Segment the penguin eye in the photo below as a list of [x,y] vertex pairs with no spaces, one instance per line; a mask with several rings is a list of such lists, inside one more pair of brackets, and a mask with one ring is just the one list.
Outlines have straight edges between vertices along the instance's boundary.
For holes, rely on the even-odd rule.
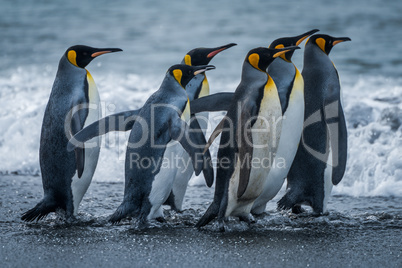
[[83,56],[87,56],[89,54],[87,52],[83,52]]

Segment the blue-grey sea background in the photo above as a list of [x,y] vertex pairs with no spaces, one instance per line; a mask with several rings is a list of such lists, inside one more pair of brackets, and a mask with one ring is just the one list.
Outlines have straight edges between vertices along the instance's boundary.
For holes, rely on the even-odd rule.
[[[362,265],[366,262],[398,267],[401,263],[400,233],[402,221],[402,48],[402,2],[394,0],[225,1],[221,0],[185,1],[107,1],[103,0],[77,1],[56,0],[50,1],[0,0],[0,226],[2,233],[0,251],[1,258],[6,260],[17,254],[11,264],[24,260],[18,257],[19,248],[27,245],[24,254],[39,261],[32,248],[40,250],[44,261],[63,259],[65,267],[84,261],[79,252],[100,243],[101,247],[110,248],[110,256],[124,249],[137,248],[129,254],[143,254],[142,264],[167,264],[152,259],[152,247],[139,248],[134,245],[152,245],[162,254],[166,246],[182,247],[183,263],[197,264],[187,257],[195,252],[213,262],[226,244],[227,258],[257,265],[261,258],[270,258],[292,266],[307,265],[315,262],[313,257],[297,259],[291,256],[316,256]],[[284,193],[284,187],[279,194],[267,207],[268,214],[258,221],[252,232],[226,237],[205,236],[192,229],[188,230],[204,212],[212,198],[213,190],[206,187],[201,177],[192,179],[184,203],[185,213],[179,215],[167,210],[168,226],[150,236],[137,236],[119,231],[125,230],[126,226],[113,228],[105,222],[122,200],[124,184],[124,162],[125,144],[128,133],[112,134],[106,136],[93,182],[81,205],[80,219],[89,223],[64,230],[53,215],[42,224],[24,226],[19,219],[22,212],[34,206],[43,197],[38,156],[41,123],[60,58],[69,46],[83,44],[98,47],[120,47],[125,51],[99,57],[87,67],[97,83],[105,115],[120,111],[139,108],[159,86],[168,67],[181,61],[186,52],[196,47],[214,47],[234,42],[239,45],[217,55],[212,61],[217,70],[208,72],[211,93],[223,91],[233,92],[240,80],[241,66],[247,52],[252,48],[269,45],[275,38],[297,35],[316,28],[327,35],[351,37],[352,41],[337,45],[329,55],[338,69],[342,85],[344,108],[347,120],[349,148],[347,170],[342,182],[333,189],[328,207],[331,215],[317,218],[304,217],[298,218],[277,212],[275,203]],[[268,255],[260,250],[270,246],[289,253],[285,255]],[[303,49],[294,52],[293,62],[302,71],[303,53]],[[228,225],[235,231],[246,231],[247,227],[232,221]],[[92,261],[101,253],[89,251],[83,254]],[[389,253],[386,259],[375,254],[378,250]],[[121,240],[130,241],[117,251],[113,245],[121,245]],[[317,266],[338,266],[336,261]],[[337,256],[338,247],[349,249]],[[343,239],[350,236],[361,238],[356,241]],[[124,262],[126,256],[121,256],[116,262]],[[70,259],[62,252],[68,252],[75,260]],[[377,240],[372,240],[366,232],[373,234]],[[105,257],[99,259],[103,265],[107,264]],[[330,252],[322,251],[329,247],[335,247]],[[372,254],[374,259],[367,258],[366,254]],[[255,241],[263,241],[262,247]]]

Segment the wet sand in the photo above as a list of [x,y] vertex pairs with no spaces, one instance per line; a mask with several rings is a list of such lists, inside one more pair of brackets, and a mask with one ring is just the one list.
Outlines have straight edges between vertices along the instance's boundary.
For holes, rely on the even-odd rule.
[[[167,222],[162,224],[154,223],[152,227],[146,230],[136,230],[128,220],[119,225],[110,225],[106,220],[118,205],[122,197],[123,183],[106,183],[94,182],[84,198],[77,221],[73,223],[66,223],[54,214],[41,223],[25,224],[19,218],[22,212],[34,206],[42,196],[41,181],[39,177],[17,176],[0,176],[0,259],[1,267],[41,267],[46,266],[69,267],[101,267],[116,266],[129,267],[242,267],[247,266],[280,267],[402,267],[402,231],[401,198],[366,198],[375,202],[365,208],[366,200],[356,200],[346,197],[333,197],[333,204],[342,201],[349,204],[334,206],[337,210],[331,211],[329,216],[316,218],[306,215],[297,217],[268,208],[268,214],[258,219],[257,223],[250,228],[234,219],[227,223],[229,231],[220,234],[214,224],[200,231],[192,227],[205,209],[212,195],[211,190],[205,187],[193,186],[190,190],[186,209],[181,215],[168,210],[165,214]],[[348,207],[352,202],[356,203],[352,209]],[[352,213],[342,211],[342,207]]]

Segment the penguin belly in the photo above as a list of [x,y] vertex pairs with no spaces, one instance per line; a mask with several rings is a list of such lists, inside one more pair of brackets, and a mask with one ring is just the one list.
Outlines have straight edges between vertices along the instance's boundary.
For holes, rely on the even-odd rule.
[[[281,108],[277,91],[272,89],[266,89],[262,100],[258,117],[252,128],[253,150],[251,169],[248,186],[243,196],[237,198],[240,170],[242,164],[237,158],[236,168],[229,182],[228,197],[228,205],[226,210],[225,217],[232,216],[249,216],[252,207],[254,202],[262,192],[265,181],[270,170],[279,144],[282,125],[282,117]],[[269,129],[269,131],[260,131],[263,129]]]
[[[174,203],[177,210],[181,211],[182,209],[183,202],[189,180],[190,180],[194,172],[194,169],[191,162],[190,156],[185,152],[183,148],[180,149],[183,151],[182,157],[182,161],[179,162],[177,174],[173,184],[172,191],[174,198]],[[203,131],[204,137],[208,126],[208,120],[209,112],[203,112],[198,114],[194,116],[197,120],[200,126]],[[194,96],[197,98],[201,98],[209,95],[210,90],[208,81],[205,75],[202,85],[201,90],[198,96]]]
[[177,171],[177,161],[181,160],[183,151],[180,144],[175,141],[170,141],[167,146],[160,163],[161,166],[159,172],[155,176],[151,187],[151,191],[149,195],[149,200],[152,206],[149,214],[147,217],[148,220],[156,218],[163,217],[163,213],[162,206],[166,200],[167,200],[172,189],[172,187]]
[[[173,184],[177,175],[179,163],[183,160],[184,155],[188,155],[179,143],[175,141],[170,141],[167,145],[162,160],[160,169],[158,174],[154,178],[152,185],[151,191],[149,196],[149,200],[152,206],[149,214],[148,219],[163,217],[163,213],[162,206],[168,198],[172,190]],[[190,112],[189,99],[182,113],[181,119],[187,123],[189,122],[190,118]]]
[[[76,173],[72,179],[71,188],[72,188],[74,211],[74,215],[77,214],[79,205],[91,182],[96,168],[99,156],[100,150],[101,136],[97,136],[88,141],[84,143],[85,151],[85,159],[84,170],[80,179]],[[87,78],[88,84],[89,108],[87,117],[85,121],[84,127],[86,127],[92,123],[99,120],[101,116],[101,112],[100,99],[98,91],[96,85],[88,72]]]
[[[178,163],[178,168],[175,180],[174,181],[172,191],[174,196],[174,200],[176,208],[180,211],[182,210],[183,201],[189,181],[194,173],[194,169],[190,157],[181,146],[180,148],[182,157]],[[200,126],[203,131],[204,137],[208,124],[208,118],[209,112],[202,112],[195,116],[197,119]]]
[[288,108],[287,108],[282,121],[282,129],[278,149],[272,167],[264,184],[262,193],[256,200],[252,208],[252,212],[259,215],[265,211],[266,203],[275,197],[283,185],[296,154],[303,127],[304,115],[304,101],[303,84],[301,81],[301,85],[295,85],[290,96]]

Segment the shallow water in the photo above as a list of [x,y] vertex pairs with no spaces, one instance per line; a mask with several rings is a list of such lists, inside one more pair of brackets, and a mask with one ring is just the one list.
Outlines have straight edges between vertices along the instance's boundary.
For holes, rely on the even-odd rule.
[[[44,221],[26,224],[19,220],[20,215],[42,198],[40,177],[24,176],[4,176],[0,186],[0,258],[3,267],[26,265],[28,259],[31,266],[41,266],[51,263],[57,264],[62,267],[78,266],[107,266],[111,264],[145,266],[177,266],[212,267],[254,265],[261,265],[273,267],[287,266],[334,267],[345,266],[360,267],[375,267],[379,265],[390,267],[400,267],[402,252],[400,245],[402,237],[402,210],[400,197],[364,197],[358,198],[336,195],[331,198],[329,215],[320,217],[312,217],[310,213],[296,215],[280,212],[275,209],[277,198],[268,204],[266,214],[258,218],[256,223],[249,227],[244,223],[232,218],[227,222],[227,233],[218,233],[217,225],[213,223],[200,231],[193,227],[208,205],[213,193],[212,189],[202,186],[190,186],[183,213],[177,213],[169,210],[165,211],[166,223],[151,222],[150,229],[137,229],[135,223],[125,220],[115,226],[107,222],[107,218],[115,210],[122,199],[123,183],[95,182],[91,185],[82,203],[76,220],[68,223],[59,215],[53,213]],[[18,257],[23,252],[24,258]]]

